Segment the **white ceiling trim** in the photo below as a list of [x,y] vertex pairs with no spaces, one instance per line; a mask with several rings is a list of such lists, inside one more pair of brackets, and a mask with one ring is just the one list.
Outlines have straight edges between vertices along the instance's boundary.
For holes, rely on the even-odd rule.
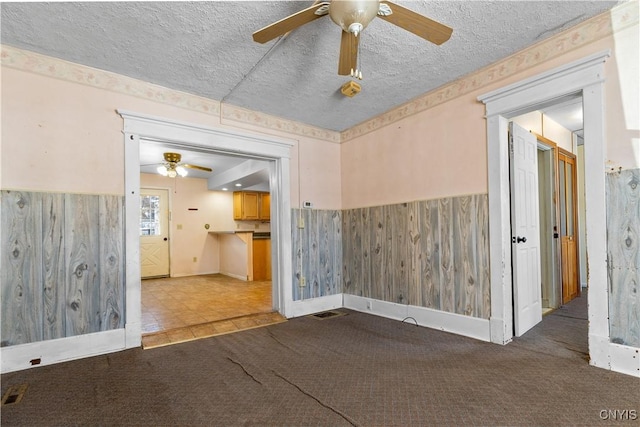
[[342,132],[342,142],[353,139],[458,97],[472,92],[505,79],[527,69],[550,60],[622,30],[638,23],[638,10],[636,1],[630,1],[614,8],[608,13],[601,14],[504,59],[433,91],[363,123]]

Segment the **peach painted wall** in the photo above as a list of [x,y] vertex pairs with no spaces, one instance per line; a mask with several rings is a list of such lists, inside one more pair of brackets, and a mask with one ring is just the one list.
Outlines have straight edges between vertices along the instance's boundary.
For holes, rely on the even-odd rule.
[[[334,209],[340,207],[340,144],[280,131],[267,130],[239,122],[220,119],[218,114],[200,112],[167,104],[167,100],[156,102],[144,98],[66,80],[75,77],[72,73],[61,80],[38,73],[43,69],[54,68],[60,64],[59,60],[37,55],[37,72],[32,72],[3,65],[1,70],[2,152],[0,167],[0,181],[2,188],[58,192],[102,194],[124,194],[124,154],[122,130],[123,122],[115,109],[122,109],[173,120],[203,125],[212,128],[233,129],[268,137],[284,138],[294,142],[291,156],[291,205],[297,207],[300,197],[313,201],[318,208]],[[72,69],[90,75],[92,69],[72,64]],[[117,82],[121,78],[125,83],[131,80],[115,74],[108,76]],[[201,98],[184,95],[197,104]],[[36,55],[25,51],[20,54]],[[137,82],[144,88],[145,82]]]
[[353,140],[342,143],[342,156],[343,208],[345,209],[472,194],[487,193],[486,152],[486,127],[483,115],[485,107],[469,97],[460,97]]
[[[343,143],[342,148],[342,208],[346,209],[488,192],[487,178],[486,125],[484,117],[484,105],[476,100],[478,96],[607,49],[611,50],[612,55],[605,64],[606,76],[605,88],[606,100],[606,136],[608,165],[625,168],[640,167],[638,96],[638,24],[513,75],[485,86]],[[566,47],[559,42],[554,48],[561,50]],[[469,86],[475,81],[472,74],[468,79]],[[629,92],[637,94],[630,97]]]

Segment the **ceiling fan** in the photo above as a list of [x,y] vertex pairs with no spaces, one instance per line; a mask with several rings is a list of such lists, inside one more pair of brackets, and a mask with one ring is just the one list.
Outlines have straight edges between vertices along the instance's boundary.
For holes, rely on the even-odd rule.
[[178,175],[182,177],[186,176],[188,173],[187,168],[200,170],[208,172],[212,172],[212,168],[201,166],[181,163],[181,154],[172,152],[165,152],[163,155],[165,162],[158,166],[157,171],[160,174],[174,179]]
[[357,60],[358,56],[359,35],[376,16],[417,35],[422,38],[435,44],[440,45],[449,39],[453,30],[449,27],[389,1],[385,0],[333,0],[329,1],[316,1],[313,5],[261,29],[252,34],[255,42],[265,43],[277,37],[285,34],[305,24],[328,14],[335,23],[342,28],[338,71],[338,75],[350,75],[362,79]]

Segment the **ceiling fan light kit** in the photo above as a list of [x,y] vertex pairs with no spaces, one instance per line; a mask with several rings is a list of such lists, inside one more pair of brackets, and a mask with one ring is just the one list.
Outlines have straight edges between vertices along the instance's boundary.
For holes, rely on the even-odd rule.
[[170,178],[176,178],[177,176],[184,177],[188,175],[187,168],[200,170],[211,173],[212,169],[208,167],[180,163],[181,159],[181,153],[165,152],[163,155],[165,162],[159,166],[156,169],[159,174]]
[[449,27],[389,1],[383,0],[332,0],[317,3],[298,12],[263,28],[252,34],[255,42],[264,43],[283,35],[305,24],[328,14],[334,23],[341,27],[342,31],[338,69],[338,75],[349,75],[362,80],[362,74],[358,62],[358,48],[360,34],[376,16],[437,45],[444,43],[450,38],[453,30]]

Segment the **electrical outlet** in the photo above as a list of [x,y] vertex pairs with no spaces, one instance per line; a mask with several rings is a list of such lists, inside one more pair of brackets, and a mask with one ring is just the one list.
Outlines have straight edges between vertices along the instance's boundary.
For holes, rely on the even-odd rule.
[[198,258],[197,257],[193,257],[193,261],[194,263],[197,262]]
[[299,218],[298,224],[298,228],[300,229],[304,229],[305,227],[305,222],[303,218]]
[[177,224],[177,230],[181,230],[183,229],[183,225],[181,224]]
[[301,277],[300,282],[300,286],[302,287],[306,286],[306,279],[303,275],[303,277]]

